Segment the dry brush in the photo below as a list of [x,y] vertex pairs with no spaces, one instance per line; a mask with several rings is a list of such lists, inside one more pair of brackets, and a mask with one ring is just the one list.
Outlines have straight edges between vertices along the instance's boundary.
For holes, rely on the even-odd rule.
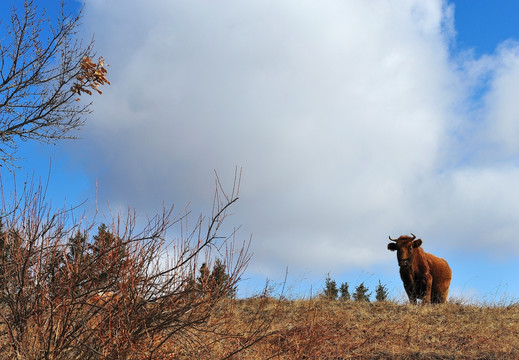
[[[251,346],[265,335],[262,320],[244,336],[229,332],[229,310],[233,303],[228,299],[249,262],[248,243],[236,241],[236,230],[225,236],[220,234],[228,209],[238,200],[239,180],[237,176],[232,190],[227,196],[217,178],[212,214],[207,218],[199,217],[190,228],[188,211],[173,214],[173,208],[164,211],[139,227],[134,213],[114,217],[108,226],[73,218],[74,210],[52,210],[41,187],[27,187],[3,201],[1,212],[0,246],[0,358],[28,359],[140,359],[195,358],[204,354],[209,358],[225,358]],[[215,258],[226,273],[223,282],[202,281],[197,271],[201,263],[211,264]],[[213,344],[234,338],[232,346],[217,350]],[[168,241],[167,232],[177,228],[175,240]]]

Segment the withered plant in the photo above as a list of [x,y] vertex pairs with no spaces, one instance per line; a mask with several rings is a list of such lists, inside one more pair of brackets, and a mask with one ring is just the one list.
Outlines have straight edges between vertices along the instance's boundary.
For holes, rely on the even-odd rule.
[[[217,177],[212,214],[207,218],[199,217],[190,228],[190,213],[184,210],[175,215],[172,207],[139,226],[136,215],[130,212],[125,216],[115,216],[110,224],[106,225],[74,218],[74,209],[54,210],[46,201],[42,187],[27,187],[3,201],[1,212],[0,245],[0,357],[23,359],[130,359],[227,358],[247,348],[265,336],[267,320],[250,320],[254,327],[241,334],[233,333],[231,314],[234,303],[228,298],[233,292],[249,260],[248,241],[237,242],[235,229],[225,236],[220,235],[229,207],[237,201],[240,175],[236,174],[232,191],[226,195]],[[203,263],[218,266],[218,272],[225,271],[224,281],[200,281],[202,277],[198,270]]]

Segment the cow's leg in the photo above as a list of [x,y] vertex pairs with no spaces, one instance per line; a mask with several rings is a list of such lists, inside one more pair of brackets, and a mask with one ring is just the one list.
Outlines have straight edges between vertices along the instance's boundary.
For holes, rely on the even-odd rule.
[[404,283],[404,287],[409,299],[410,303],[412,304],[416,304],[417,301],[416,296],[414,289],[414,287],[410,285],[405,285]]
[[433,297],[432,301],[436,303],[446,303],[447,301],[448,293],[448,289],[444,291],[439,291],[433,292]]
[[422,304],[430,304],[431,302],[432,288],[433,279],[430,273],[426,273],[424,276],[425,288],[425,292],[424,296],[422,300]]
[[442,303],[442,294],[440,292],[433,290],[431,294],[431,303],[435,304],[440,303]]

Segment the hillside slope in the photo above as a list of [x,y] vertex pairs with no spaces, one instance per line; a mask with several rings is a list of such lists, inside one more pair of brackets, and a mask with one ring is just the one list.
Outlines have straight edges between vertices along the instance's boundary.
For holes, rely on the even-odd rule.
[[[464,305],[453,303],[443,305],[421,306],[403,305],[390,302],[368,303],[315,300],[299,300],[295,301],[271,301],[263,311],[265,318],[271,317],[270,328],[272,335],[253,346],[246,352],[240,354],[239,358],[256,359],[418,359],[510,359],[519,358],[519,306],[513,305],[501,307]],[[235,304],[234,316],[235,326],[250,327],[249,318],[253,318],[256,300],[241,300]]]

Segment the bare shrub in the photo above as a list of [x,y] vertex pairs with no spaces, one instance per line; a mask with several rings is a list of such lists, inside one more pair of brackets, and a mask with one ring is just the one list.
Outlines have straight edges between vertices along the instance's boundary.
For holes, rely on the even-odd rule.
[[[173,216],[173,209],[166,209],[138,229],[136,215],[130,212],[124,216],[116,216],[108,226],[74,219],[74,210],[52,210],[41,187],[27,187],[2,203],[0,237],[0,357],[24,359],[144,359],[187,358],[214,358],[215,343],[239,337],[229,331],[229,314],[233,305],[229,298],[249,261],[248,242],[237,242],[235,229],[228,237],[219,235],[228,211],[238,198],[239,176],[235,176],[233,190],[227,196],[217,178],[212,216],[198,218],[191,228],[188,220],[190,213],[185,211]],[[241,333],[240,340],[226,350],[219,349],[217,355],[223,358],[247,348],[264,336],[264,322],[260,318],[245,339]],[[221,281],[196,282],[200,263],[212,264],[215,252],[218,256],[219,271],[225,271]],[[167,231],[178,230],[177,239],[167,242]]]

